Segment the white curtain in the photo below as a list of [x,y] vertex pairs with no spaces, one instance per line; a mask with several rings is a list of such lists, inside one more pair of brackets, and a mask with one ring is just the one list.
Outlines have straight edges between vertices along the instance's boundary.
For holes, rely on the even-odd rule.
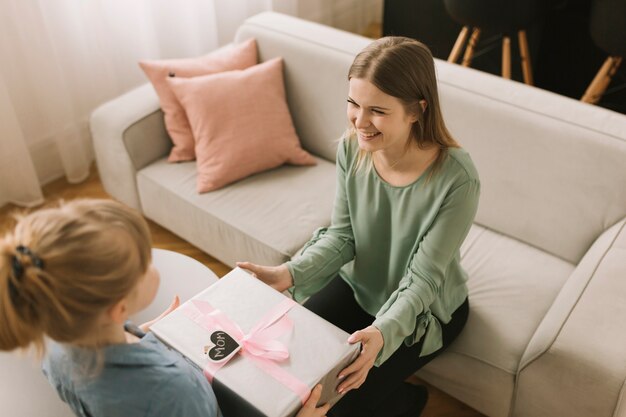
[[71,182],[79,182],[86,178],[94,157],[88,127],[89,114],[100,104],[147,81],[136,62],[144,58],[157,59],[191,57],[206,53],[232,40],[236,28],[245,18],[259,12],[272,9],[276,3],[282,11],[295,10],[294,0],[8,0],[0,0],[0,206],[10,202],[25,206],[37,205],[43,201],[41,184],[64,175]]

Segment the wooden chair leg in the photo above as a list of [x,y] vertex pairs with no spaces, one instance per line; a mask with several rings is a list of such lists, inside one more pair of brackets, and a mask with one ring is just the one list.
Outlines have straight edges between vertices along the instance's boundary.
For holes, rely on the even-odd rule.
[[481,30],[478,28],[474,28],[467,47],[463,58],[462,65],[468,67],[471,63],[475,48],[478,42],[480,35]]
[[531,62],[528,44],[527,38],[525,30],[520,30],[518,33],[518,39],[520,52],[521,62],[522,69],[524,82],[529,85],[533,85],[532,67]]
[[589,86],[581,99],[581,101],[592,104],[597,104],[610,83],[612,78],[618,69],[622,61],[622,57],[608,57]]
[[458,36],[456,41],[450,54],[447,62],[455,63],[458,59],[460,55],[461,51],[469,33],[469,26],[464,26]]
[[511,51],[510,38],[504,35],[502,43],[502,77],[507,79],[511,79]]

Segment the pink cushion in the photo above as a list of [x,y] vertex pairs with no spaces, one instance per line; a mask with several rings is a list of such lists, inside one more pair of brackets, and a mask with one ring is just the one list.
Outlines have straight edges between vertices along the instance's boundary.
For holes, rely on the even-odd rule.
[[166,80],[172,77],[180,77],[185,78],[247,68],[257,64],[257,49],[255,40],[251,39],[238,45],[224,47],[202,57],[182,59],[160,60],[143,60],[138,63],[153,85],[159,98],[160,104],[164,114],[165,125],[174,145],[167,160],[171,162],[185,161],[195,159],[194,142],[191,129],[184,110],[172,92]]
[[297,165],[314,165],[317,161],[301,147],[286,102],[281,58],[276,58],[244,70],[232,71],[186,79],[172,78],[167,80],[178,99],[185,109],[196,141],[197,169],[197,189],[200,193],[214,190],[258,172],[277,167],[285,163]]

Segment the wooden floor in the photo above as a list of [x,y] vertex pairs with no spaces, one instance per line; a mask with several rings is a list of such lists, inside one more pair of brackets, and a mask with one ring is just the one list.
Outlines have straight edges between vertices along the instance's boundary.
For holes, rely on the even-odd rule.
[[[226,274],[231,269],[171,232],[148,219],[152,234],[154,246],[182,253],[196,259],[206,265],[220,277]],[[88,179],[80,184],[70,184],[64,179],[53,182],[44,187],[44,193],[46,200],[43,206],[53,204],[61,199],[68,200],[79,198],[112,198],[104,191],[94,166]],[[410,382],[428,385],[430,399],[424,412],[421,417],[481,417],[482,415],[435,388],[413,377]],[[0,235],[10,229],[14,223],[11,213],[25,210],[11,205],[0,208]]]

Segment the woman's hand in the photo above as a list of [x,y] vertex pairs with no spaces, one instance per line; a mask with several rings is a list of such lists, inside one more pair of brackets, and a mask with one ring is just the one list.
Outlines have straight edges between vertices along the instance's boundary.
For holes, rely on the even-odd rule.
[[293,279],[286,265],[284,264],[274,267],[257,265],[249,262],[237,262],[236,265],[241,268],[248,270],[256,277],[263,282],[277,290],[282,292],[293,286]]
[[138,327],[145,333],[147,333],[152,325],[166,316],[180,306],[180,300],[178,295],[175,295],[174,299],[168,308],[156,318],[142,324]]
[[322,386],[318,384],[311,392],[309,397],[301,409],[295,417],[325,417],[326,413],[328,412],[329,406],[328,404],[316,408],[316,405],[320,398],[322,390]]
[[354,362],[340,372],[339,378],[346,378],[339,386],[337,391],[341,394],[346,394],[349,390],[359,388],[365,381],[370,369],[372,368],[377,357],[384,344],[383,336],[379,329],[373,326],[369,326],[366,328],[355,332],[348,338],[348,342],[352,344],[360,341],[362,345],[360,354]]

